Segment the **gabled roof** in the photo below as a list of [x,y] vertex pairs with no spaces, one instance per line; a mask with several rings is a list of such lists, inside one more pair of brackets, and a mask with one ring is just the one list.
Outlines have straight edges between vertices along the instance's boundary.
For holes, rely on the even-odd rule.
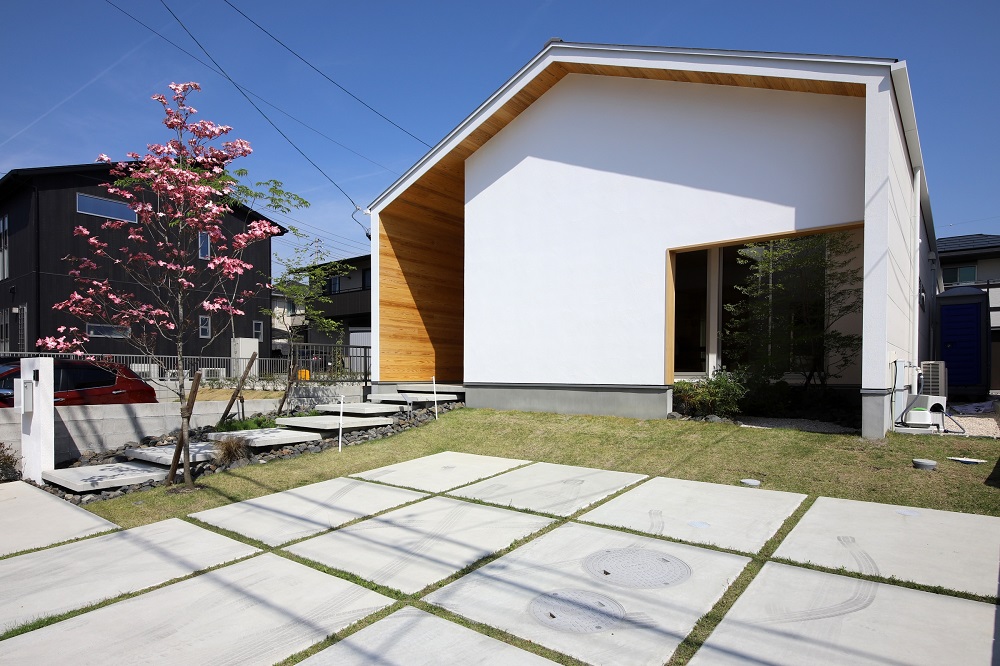
[[1000,252],[1000,235],[974,234],[936,239],[939,254],[969,254],[990,251]]
[[[923,166],[905,63],[895,59],[746,51],[572,43],[553,40],[460,124],[369,205],[372,212],[414,215],[448,224],[461,220],[464,213],[464,161],[566,75],[577,73],[864,97],[866,93],[865,78],[880,69],[891,74],[913,167]],[[924,187],[924,216],[930,221],[929,201]]]

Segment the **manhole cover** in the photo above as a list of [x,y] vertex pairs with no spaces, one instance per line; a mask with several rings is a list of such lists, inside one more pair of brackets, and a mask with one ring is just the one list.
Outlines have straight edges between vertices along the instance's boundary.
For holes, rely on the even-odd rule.
[[601,550],[587,557],[584,564],[587,571],[596,578],[622,587],[635,588],[643,588],[666,587],[680,584],[691,576],[691,567],[680,559],[664,553],[651,550],[631,548]]
[[559,631],[582,634],[602,632],[613,628],[625,618],[626,612],[622,605],[608,596],[591,591],[570,589],[555,591],[540,595],[530,602],[529,609],[535,620],[544,626]]

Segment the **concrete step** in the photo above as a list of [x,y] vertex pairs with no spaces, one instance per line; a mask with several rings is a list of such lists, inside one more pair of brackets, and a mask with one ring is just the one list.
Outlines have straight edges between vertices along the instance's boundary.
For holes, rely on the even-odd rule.
[[[340,423],[340,416],[329,415],[327,416],[292,417],[276,419],[277,424],[291,428],[309,430],[322,433],[337,433]],[[343,421],[343,431],[375,428],[394,424],[393,419],[386,417],[352,417],[344,416]]]
[[152,481],[160,481],[166,478],[168,472],[166,468],[140,461],[118,463],[61,469],[42,472],[43,480],[75,492],[90,492],[98,490],[112,489]]
[[[344,403],[343,408],[344,415],[359,416],[375,416],[392,415],[402,412],[410,411],[409,405],[381,404],[368,402],[366,403]],[[328,403],[316,405],[314,409],[318,411],[329,412],[335,415],[339,415],[340,411],[340,403]]]
[[[235,436],[244,438],[250,447],[268,447],[302,443],[321,440],[322,436],[317,433],[280,428],[266,428],[238,431],[209,433],[207,437],[211,440],[220,440],[228,437]],[[298,420],[293,418],[278,420]]]
[[[400,384],[396,386],[396,391],[400,393],[432,393],[435,389],[434,385],[430,383],[414,383],[412,384]],[[436,384],[436,390],[439,394],[444,393],[460,394],[464,395],[465,389],[463,385],[459,384]]]
[[[434,402],[434,395],[415,393],[389,393],[387,394],[370,394],[369,401],[376,403],[403,404],[426,404]],[[452,402],[458,400],[458,396],[454,394],[445,394],[439,393],[437,396],[437,403]]]
[[[124,455],[136,460],[141,460],[169,467],[172,461],[175,448],[175,445],[165,445],[140,448],[129,448],[124,451]],[[195,462],[207,461],[214,459],[216,451],[214,442],[189,442],[189,449],[190,461]]]

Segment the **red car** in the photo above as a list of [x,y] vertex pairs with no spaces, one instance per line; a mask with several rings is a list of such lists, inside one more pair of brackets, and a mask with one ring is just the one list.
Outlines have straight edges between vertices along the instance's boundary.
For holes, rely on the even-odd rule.
[[[154,389],[147,384],[128,367],[117,363],[80,361],[54,358],[54,401],[57,406],[111,404],[157,403]],[[13,394],[14,380],[20,378],[20,357],[1,357],[0,362],[0,408],[13,408]]]

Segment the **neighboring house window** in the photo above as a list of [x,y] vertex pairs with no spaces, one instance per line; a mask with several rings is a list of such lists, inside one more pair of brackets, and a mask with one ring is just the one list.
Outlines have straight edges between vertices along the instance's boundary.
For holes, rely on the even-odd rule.
[[341,291],[341,276],[333,276],[329,278],[329,294],[335,294]]
[[263,341],[264,337],[264,328],[263,321],[257,320],[253,320],[253,337],[259,341]]
[[204,339],[205,338],[211,338],[211,316],[201,315],[199,317],[199,337]]
[[130,338],[130,329],[126,326],[120,326],[105,324],[96,324],[86,323],[86,335],[91,338],[99,337],[108,338]]
[[297,315],[297,306],[294,300],[287,300],[287,311],[290,316],[294,316]]
[[10,340],[10,330],[11,312],[10,308],[0,309],[0,351],[11,351]]
[[9,264],[9,239],[8,216],[0,217],[0,280],[6,279],[10,277]]
[[977,270],[975,264],[970,266],[964,266],[946,267],[942,268],[942,277],[945,285],[950,285],[972,283],[977,282]]
[[135,223],[137,221],[136,214],[128,205],[120,201],[102,198],[77,192],[77,212],[83,214],[90,215],[107,219],[112,219]]
[[198,238],[198,253],[199,259],[211,259],[211,237],[209,232],[201,231]]
[[371,268],[367,268],[362,270],[362,289],[371,289]]

